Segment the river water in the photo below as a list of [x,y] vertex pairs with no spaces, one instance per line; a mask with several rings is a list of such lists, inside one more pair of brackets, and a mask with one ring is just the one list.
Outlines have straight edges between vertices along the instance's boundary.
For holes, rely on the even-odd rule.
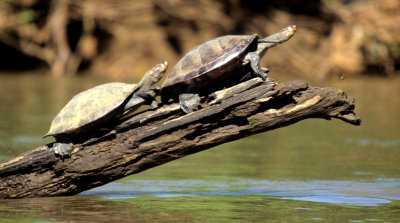
[[[70,197],[21,199],[17,200],[0,200],[0,222],[278,222],[400,222],[400,99],[400,78],[359,77],[321,82],[314,82],[313,86],[329,86],[340,88],[356,98],[356,111],[363,121],[361,126],[352,126],[338,120],[331,121],[315,119],[302,121],[294,125],[260,134],[222,145],[111,183]],[[2,74],[0,78],[0,161],[4,161],[23,152],[53,140],[41,138],[48,130],[52,118],[74,94],[106,81],[87,77],[72,77],[60,80],[43,75],[24,74],[12,75]]]

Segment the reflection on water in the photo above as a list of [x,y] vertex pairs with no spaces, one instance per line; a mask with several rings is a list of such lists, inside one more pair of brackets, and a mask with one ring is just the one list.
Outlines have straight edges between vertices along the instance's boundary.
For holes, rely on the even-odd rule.
[[[396,96],[400,94],[400,77],[390,79],[370,78],[349,79],[313,84],[320,86],[331,86],[340,88],[356,98],[356,112],[364,120],[360,127],[351,126],[338,120],[306,120],[291,126],[260,134],[220,146],[146,171],[72,197],[0,200],[0,222],[174,222],[283,222],[312,222],[316,221],[341,222],[399,222],[400,207],[400,101]],[[105,81],[86,77],[74,77],[58,80],[38,75],[0,75],[0,162],[52,140],[41,138],[47,131],[53,117],[73,95]]]
[[268,220],[274,221],[305,222],[316,220],[335,222],[367,222],[372,221],[395,222],[399,217],[400,193],[399,181],[395,179],[379,179],[372,181],[325,181],[321,180],[305,181],[277,181],[245,179],[220,178],[220,181],[211,180],[126,180],[122,182],[114,182],[72,197],[42,198],[0,201],[0,218],[5,219],[31,219],[31,221],[92,222],[141,222],[145,221],[156,222],[229,222],[233,221],[246,222],[264,222]]

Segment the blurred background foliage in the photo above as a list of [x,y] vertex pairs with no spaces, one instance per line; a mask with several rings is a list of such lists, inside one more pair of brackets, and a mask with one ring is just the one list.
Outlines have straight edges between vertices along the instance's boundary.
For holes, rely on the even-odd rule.
[[296,76],[310,76],[322,79],[335,75],[375,74],[389,76],[400,72],[400,0],[394,0],[308,0],[278,0],[268,1],[246,0],[223,0],[219,1],[203,0],[151,0],[141,1],[107,0],[0,0],[0,71],[17,71],[42,70],[54,76],[72,75],[79,73],[87,73],[93,75],[106,75],[116,78],[144,73],[148,68],[163,60],[168,60],[172,67],[192,47],[215,37],[227,34],[248,34],[257,33],[261,36],[267,36],[290,24],[297,24],[298,30],[295,37],[281,46],[275,48],[268,53],[262,63],[275,72]]

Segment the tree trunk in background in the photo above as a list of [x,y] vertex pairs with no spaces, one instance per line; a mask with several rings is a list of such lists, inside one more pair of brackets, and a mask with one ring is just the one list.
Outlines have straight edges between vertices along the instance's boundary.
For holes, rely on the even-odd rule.
[[[136,1],[116,0],[110,1],[88,0],[29,0],[0,1],[0,58],[2,62],[0,70],[19,70],[26,65],[26,61],[35,58],[36,64],[46,63],[55,75],[74,73],[79,69],[88,69],[95,74],[106,74],[118,78],[142,74],[159,61],[166,60],[173,64],[193,47],[218,36],[232,34],[248,35],[256,33],[263,37],[276,32],[290,24],[296,24],[298,28],[296,36],[286,43],[269,51],[262,61],[273,67],[276,73],[304,77],[310,75],[314,78],[323,78],[344,73],[348,76],[363,73],[373,73],[387,76],[400,72],[400,30],[397,26],[400,22],[400,0],[331,1],[307,0],[239,1],[235,0],[215,1],[210,0],[172,1],[159,0],[145,1]],[[11,60],[9,55],[20,54]]]
[[69,6],[69,0],[52,0],[52,12],[48,21],[49,25],[50,32],[53,40],[52,41],[54,45],[55,51],[55,56],[51,64],[50,63],[51,69],[51,73],[55,76],[63,76],[67,72],[67,68],[69,61],[71,57],[71,51],[68,43],[67,24],[68,26],[69,12],[68,8]]

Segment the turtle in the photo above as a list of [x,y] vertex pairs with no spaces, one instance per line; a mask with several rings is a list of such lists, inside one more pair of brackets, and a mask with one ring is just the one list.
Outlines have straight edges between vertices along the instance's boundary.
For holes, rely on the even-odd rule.
[[155,99],[161,87],[149,88],[154,84],[160,80],[165,73],[168,66],[167,61],[163,61],[147,71],[140,81],[134,84],[115,82],[99,85],[76,95],[69,101],[55,117],[52,122],[50,129],[44,137],[52,136],[57,140],[53,145],[55,154],[63,157],[70,156],[73,148],[72,140],[73,136],[100,126],[112,120],[115,120],[134,111],[144,104],[148,104],[155,107],[159,104]]
[[293,36],[296,30],[296,25],[290,25],[278,32],[263,39],[259,39],[258,34],[248,35],[228,35],[215,38],[193,48],[184,56],[183,56],[169,73],[164,82],[161,88],[161,98],[163,103],[168,103],[170,99],[179,100],[181,108],[186,114],[197,110],[200,104],[200,98],[199,94],[215,90],[215,87],[221,87],[228,86],[253,77],[258,76],[265,80],[269,69],[260,67],[260,60],[265,54],[268,49],[277,45],[285,42]]

